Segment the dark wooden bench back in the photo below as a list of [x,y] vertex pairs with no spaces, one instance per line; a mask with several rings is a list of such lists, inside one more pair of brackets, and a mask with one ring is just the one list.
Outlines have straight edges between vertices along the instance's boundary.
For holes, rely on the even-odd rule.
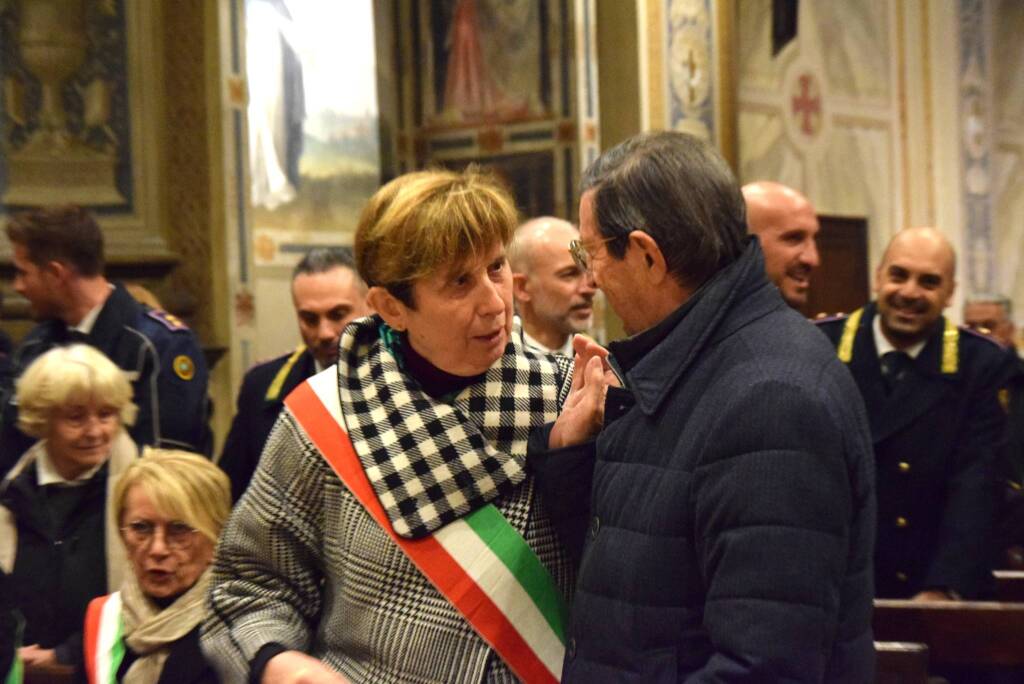
[[875,641],[876,657],[876,673],[875,684],[927,684],[928,678],[928,646],[918,643]]
[[1024,571],[1016,570],[996,570],[994,573],[996,585],[996,597],[999,602],[1024,602]]
[[74,670],[70,665],[40,665],[26,666],[24,672],[24,684],[71,684],[75,683]]
[[875,638],[880,641],[902,641],[923,643],[929,647],[928,661],[933,665],[975,665],[987,667],[1024,667],[1024,603],[968,602],[915,602],[903,600],[879,600],[875,601],[873,625]]

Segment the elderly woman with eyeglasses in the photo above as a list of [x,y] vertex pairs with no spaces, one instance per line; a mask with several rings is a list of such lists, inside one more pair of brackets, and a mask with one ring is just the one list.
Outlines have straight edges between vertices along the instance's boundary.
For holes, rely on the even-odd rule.
[[136,417],[131,386],[121,370],[100,351],[80,344],[48,350],[28,367],[16,384],[20,429],[39,439],[18,461],[0,484],[0,568],[9,575],[7,582],[17,607],[26,621],[19,657],[28,665],[75,664],[81,659],[81,624],[88,601],[119,586],[127,566],[116,528],[105,516],[106,502],[120,473],[137,457],[137,449],[124,428]]
[[215,545],[232,506],[228,476],[206,458],[183,451],[148,449],[122,474],[110,502],[110,515],[117,523],[132,567],[119,591],[96,599],[89,605],[85,621],[85,668],[90,684],[108,684],[115,681],[130,684],[200,684],[220,681],[199,650],[199,625],[205,613],[204,602]]

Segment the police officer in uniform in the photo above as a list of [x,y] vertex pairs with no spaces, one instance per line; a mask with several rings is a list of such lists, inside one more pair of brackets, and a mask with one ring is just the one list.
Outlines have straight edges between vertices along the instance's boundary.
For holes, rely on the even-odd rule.
[[[12,216],[5,229],[12,246],[15,272],[14,288],[29,301],[33,317],[40,322],[26,337],[13,354],[13,377],[17,377],[39,356],[54,346],[80,341],[96,347],[121,368],[131,383],[139,415],[129,434],[137,444],[209,452],[211,434],[208,426],[207,369],[196,336],[175,316],[140,305],[121,285],[107,280],[104,275],[103,235],[93,216],[83,208],[71,205],[36,209]],[[34,440],[17,430],[17,412],[12,385],[0,389],[3,411],[0,421],[0,473],[5,473]]]
[[976,598],[986,590],[990,574],[990,548],[993,525],[995,460],[1005,432],[1006,416],[997,396],[1012,371],[1006,353],[989,338],[954,325],[941,315],[954,293],[955,254],[947,239],[932,227],[900,231],[891,242],[875,275],[876,301],[853,314],[817,320],[856,379],[868,412],[875,449],[878,505],[878,531],[875,555],[875,583],[877,597],[940,600]]
[[294,351],[254,367],[245,374],[237,401],[237,412],[224,446],[219,464],[231,479],[233,500],[237,501],[244,492],[258,463],[264,445],[289,393],[300,383],[317,372],[336,362],[340,335],[349,322],[370,313],[366,298],[367,288],[355,270],[349,250],[341,247],[313,248],[298,264],[293,272],[292,293],[303,343]]

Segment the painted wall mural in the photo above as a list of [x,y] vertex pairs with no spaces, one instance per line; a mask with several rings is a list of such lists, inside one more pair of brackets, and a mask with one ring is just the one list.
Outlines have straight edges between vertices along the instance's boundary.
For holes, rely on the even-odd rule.
[[574,216],[579,171],[596,152],[597,139],[594,100],[592,27],[593,0],[435,0],[403,3],[401,17],[396,18],[398,62],[413,67],[411,88],[398,90],[411,94],[410,103],[400,96],[400,116],[394,128],[399,171],[436,164],[458,169],[474,162],[491,168],[508,183],[523,213]]
[[551,80],[545,55],[547,51],[547,3],[540,0],[445,0],[430,4],[431,33],[435,38],[433,43],[434,71],[432,77],[434,108],[424,116],[431,123],[439,125],[462,125],[483,122],[506,122],[546,116],[550,110]]
[[963,168],[962,190],[965,214],[966,279],[973,291],[988,291],[994,287],[994,262],[992,248],[991,145],[991,69],[989,59],[990,34],[988,27],[987,3],[982,0],[960,0],[958,7],[958,18],[960,26],[960,119],[962,128],[960,134]]
[[714,40],[712,21],[713,10],[711,0],[666,0],[668,60],[670,76],[670,121],[673,129],[692,133],[706,139],[715,140],[715,114],[713,106],[715,71],[713,66]]
[[0,0],[0,67],[3,159],[0,163],[0,201],[7,207],[49,203],[58,198],[113,213],[133,210],[132,135],[126,68],[128,60],[124,0]]

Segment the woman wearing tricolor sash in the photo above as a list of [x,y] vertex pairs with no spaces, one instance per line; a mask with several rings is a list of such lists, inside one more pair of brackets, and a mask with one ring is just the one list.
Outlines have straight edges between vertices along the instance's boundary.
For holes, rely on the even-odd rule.
[[220,680],[199,649],[199,625],[206,611],[205,602],[214,547],[231,507],[230,483],[226,475],[208,459],[185,451],[149,449],[128,467],[116,485],[110,504],[110,518],[117,523],[131,567],[119,591],[92,600],[86,612],[84,631],[84,668],[89,684],[216,684]]
[[254,478],[227,525],[214,562],[203,648],[226,682],[555,682],[559,677],[564,649],[564,609],[572,588],[572,570],[524,463],[530,429],[556,417],[561,380],[569,373],[552,358],[525,350],[513,329],[512,278],[504,252],[518,220],[509,194],[490,177],[472,169],[466,172],[430,171],[401,176],[378,191],[362,212],[354,243],[358,271],[370,287],[369,300],[379,314],[350,323],[341,338],[338,362],[294,390],[269,439]]

